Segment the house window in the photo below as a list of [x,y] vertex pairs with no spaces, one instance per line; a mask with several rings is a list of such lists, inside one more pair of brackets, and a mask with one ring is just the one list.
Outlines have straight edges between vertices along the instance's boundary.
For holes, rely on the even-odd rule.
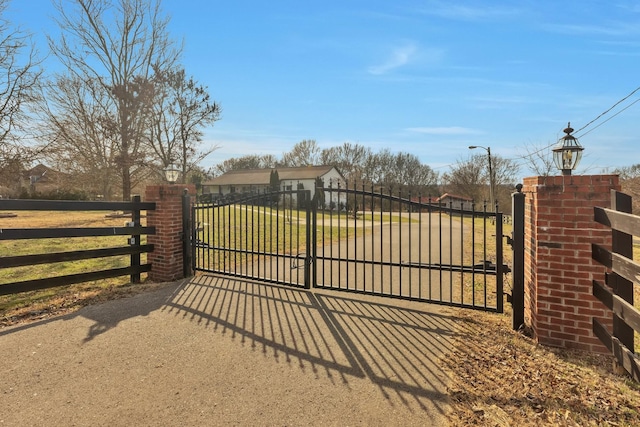
[[292,189],[292,185],[287,185],[286,187],[285,185],[285,190],[287,191],[291,191]]

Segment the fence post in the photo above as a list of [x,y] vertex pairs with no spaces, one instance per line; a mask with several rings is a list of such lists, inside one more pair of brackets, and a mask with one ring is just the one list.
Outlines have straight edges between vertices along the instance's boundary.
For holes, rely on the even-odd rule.
[[593,331],[592,323],[595,318],[608,328],[612,327],[612,313],[593,294],[593,281],[605,281],[606,268],[592,258],[592,247],[594,243],[606,247],[611,247],[612,231],[594,220],[593,207],[598,206],[611,206],[611,189],[619,189],[619,177],[615,175],[564,175],[560,176],[542,176],[525,178],[523,191],[527,196],[525,203],[526,214],[525,221],[525,318],[539,344],[604,353],[609,351]]
[[[633,236],[612,228],[612,252],[623,256],[629,259],[633,259]],[[633,284],[634,283],[615,273],[611,273],[609,283],[616,295],[633,305]],[[634,329],[626,324],[624,321],[614,314],[613,319],[613,336],[619,339],[624,346],[633,351],[634,347]],[[632,198],[628,195],[611,189],[611,209],[621,212],[628,213],[632,213]],[[624,368],[619,367],[620,371],[624,373]]]
[[149,243],[154,245],[154,251],[148,254],[147,261],[153,265],[149,275],[149,279],[153,281],[173,281],[186,277],[184,269],[185,242],[183,209],[184,189],[188,190],[188,194],[195,194],[195,186],[191,184],[161,184],[146,187],[145,194],[146,201],[156,203],[156,210],[147,212],[147,225],[156,229],[156,235],[149,235],[147,239]]
[[517,330],[525,323],[524,308],[524,222],[525,195],[522,191],[523,185],[519,183],[516,187],[516,192],[512,194],[512,236],[510,242],[513,250],[512,269],[512,293],[511,297],[512,311],[512,324],[513,330]]
[[[132,216],[132,220],[130,226],[135,228],[141,226],[141,215],[140,206],[141,198],[138,194],[132,197],[132,208],[131,212]],[[141,263],[141,259],[140,252],[138,252],[130,255],[130,263],[132,267],[139,267]],[[141,239],[140,234],[130,236],[130,246],[139,247],[141,243]],[[130,275],[130,279],[131,283],[140,283],[141,277],[140,272]]]

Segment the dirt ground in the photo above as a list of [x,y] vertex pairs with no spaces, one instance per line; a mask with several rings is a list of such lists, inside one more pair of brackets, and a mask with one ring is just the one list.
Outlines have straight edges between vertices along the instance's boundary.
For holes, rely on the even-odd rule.
[[446,376],[441,367],[441,360],[451,348],[460,328],[451,309],[417,303],[319,291],[311,292],[211,276],[198,276],[187,282],[166,285],[155,291],[87,307],[73,313],[0,329],[0,391],[3,403],[0,412],[0,426],[89,426],[248,425],[281,426],[311,425],[340,426],[445,426],[450,409]]

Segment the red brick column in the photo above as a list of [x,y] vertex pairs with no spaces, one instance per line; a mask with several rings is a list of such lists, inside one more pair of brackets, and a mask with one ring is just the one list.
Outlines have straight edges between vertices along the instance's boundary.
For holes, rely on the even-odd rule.
[[605,268],[591,259],[591,242],[611,247],[611,230],[594,222],[594,206],[610,207],[610,189],[620,190],[618,175],[595,175],[591,176],[554,176],[525,178],[523,191],[526,195],[525,204],[525,323],[531,327],[538,342],[547,345],[565,348],[572,348],[607,353],[606,349],[592,333],[592,316],[597,317],[611,329],[611,313],[602,303],[592,296],[592,283],[594,279],[604,282]]
[[153,264],[148,276],[150,280],[160,282],[177,280],[184,277],[183,270],[182,207],[182,196],[186,188],[191,198],[192,204],[196,193],[194,185],[174,184],[165,184],[145,187],[145,202],[156,202],[156,211],[147,211],[147,226],[156,226],[156,234],[147,236],[148,243],[154,244],[154,251],[148,254],[148,261]]

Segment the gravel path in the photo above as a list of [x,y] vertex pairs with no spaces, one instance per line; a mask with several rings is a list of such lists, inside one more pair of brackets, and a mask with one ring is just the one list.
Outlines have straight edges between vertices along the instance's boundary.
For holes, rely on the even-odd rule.
[[449,410],[446,378],[439,368],[457,332],[453,310],[428,304],[316,290],[307,291],[214,276],[202,276],[184,282],[170,284],[156,291],[81,309],[73,314],[0,330],[0,391],[2,398],[0,425],[13,426],[248,426],[295,426],[299,425],[350,426],[446,426],[446,414]]

